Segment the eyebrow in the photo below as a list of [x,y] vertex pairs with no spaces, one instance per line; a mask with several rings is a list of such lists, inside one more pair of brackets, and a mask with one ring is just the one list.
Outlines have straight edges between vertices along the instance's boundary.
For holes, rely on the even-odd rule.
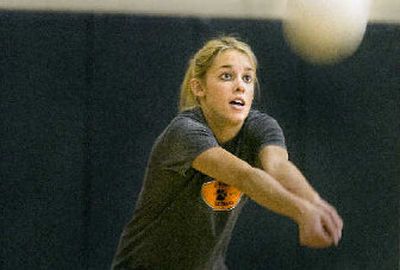
[[[223,65],[219,67],[219,69],[226,68],[231,68],[234,66],[232,65]],[[254,71],[254,68],[250,67],[246,67],[245,70],[248,71]]]

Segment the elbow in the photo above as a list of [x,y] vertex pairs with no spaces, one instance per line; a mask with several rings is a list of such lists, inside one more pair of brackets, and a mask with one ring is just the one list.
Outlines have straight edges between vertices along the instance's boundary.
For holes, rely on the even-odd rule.
[[271,155],[266,158],[262,159],[262,169],[270,175],[275,178],[279,178],[282,174],[286,174],[289,170],[290,172],[292,167],[292,163],[288,158],[287,152],[284,152],[279,155]]
[[287,160],[279,159],[275,159],[277,160],[269,160],[269,161],[264,163],[263,165],[263,169],[269,174],[272,176],[276,177],[278,175],[286,168],[289,161]]
[[268,173],[269,174],[274,175],[283,169],[287,168],[288,163],[290,163],[288,156],[288,154],[286,150],[279,147],[272,146],[268,146],[263,149],[259,155],[260,160],[262,167],[262,169]]

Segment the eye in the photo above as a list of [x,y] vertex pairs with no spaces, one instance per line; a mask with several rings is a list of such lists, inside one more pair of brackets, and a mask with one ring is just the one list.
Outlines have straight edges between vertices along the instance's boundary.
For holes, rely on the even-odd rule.
[[244,75],[243,77],[243,81],[247,83],[252,83],[253,81],[253,76],[251,75]]
[[227,81],[231,80],[232,78],[232,74],[225,72],[221,74],[220,77],[222,80]]

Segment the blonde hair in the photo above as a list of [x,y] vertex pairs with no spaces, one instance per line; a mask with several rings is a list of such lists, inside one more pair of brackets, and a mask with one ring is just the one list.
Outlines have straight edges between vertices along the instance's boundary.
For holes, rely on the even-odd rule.
[[[224,51],[231,49],[236,50],[248,56],[255,70],[257,70],[257,60],[252,50],[249,45],[233,37],[225,36],[224,37],[213,39],[209,41],[199,50],[197,52],[189,62],[189,65],[186,71],[184,79],[181,85],[179,105],[179,111],[182,111],[194,108],[199,106],[199,104],[191,89],[191,80],[194,78],[203,81],[208,70],[212,65],[215,58]],[[255,82],[257,85],[257,77]]]

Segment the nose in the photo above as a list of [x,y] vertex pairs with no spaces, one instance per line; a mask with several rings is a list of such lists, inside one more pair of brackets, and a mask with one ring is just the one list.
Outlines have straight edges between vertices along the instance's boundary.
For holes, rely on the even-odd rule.
[[240,78],[239,77],[236,81],[235,90],[235,92],[239,92],[242,93],[246,91],[246,86],[244,81]]

